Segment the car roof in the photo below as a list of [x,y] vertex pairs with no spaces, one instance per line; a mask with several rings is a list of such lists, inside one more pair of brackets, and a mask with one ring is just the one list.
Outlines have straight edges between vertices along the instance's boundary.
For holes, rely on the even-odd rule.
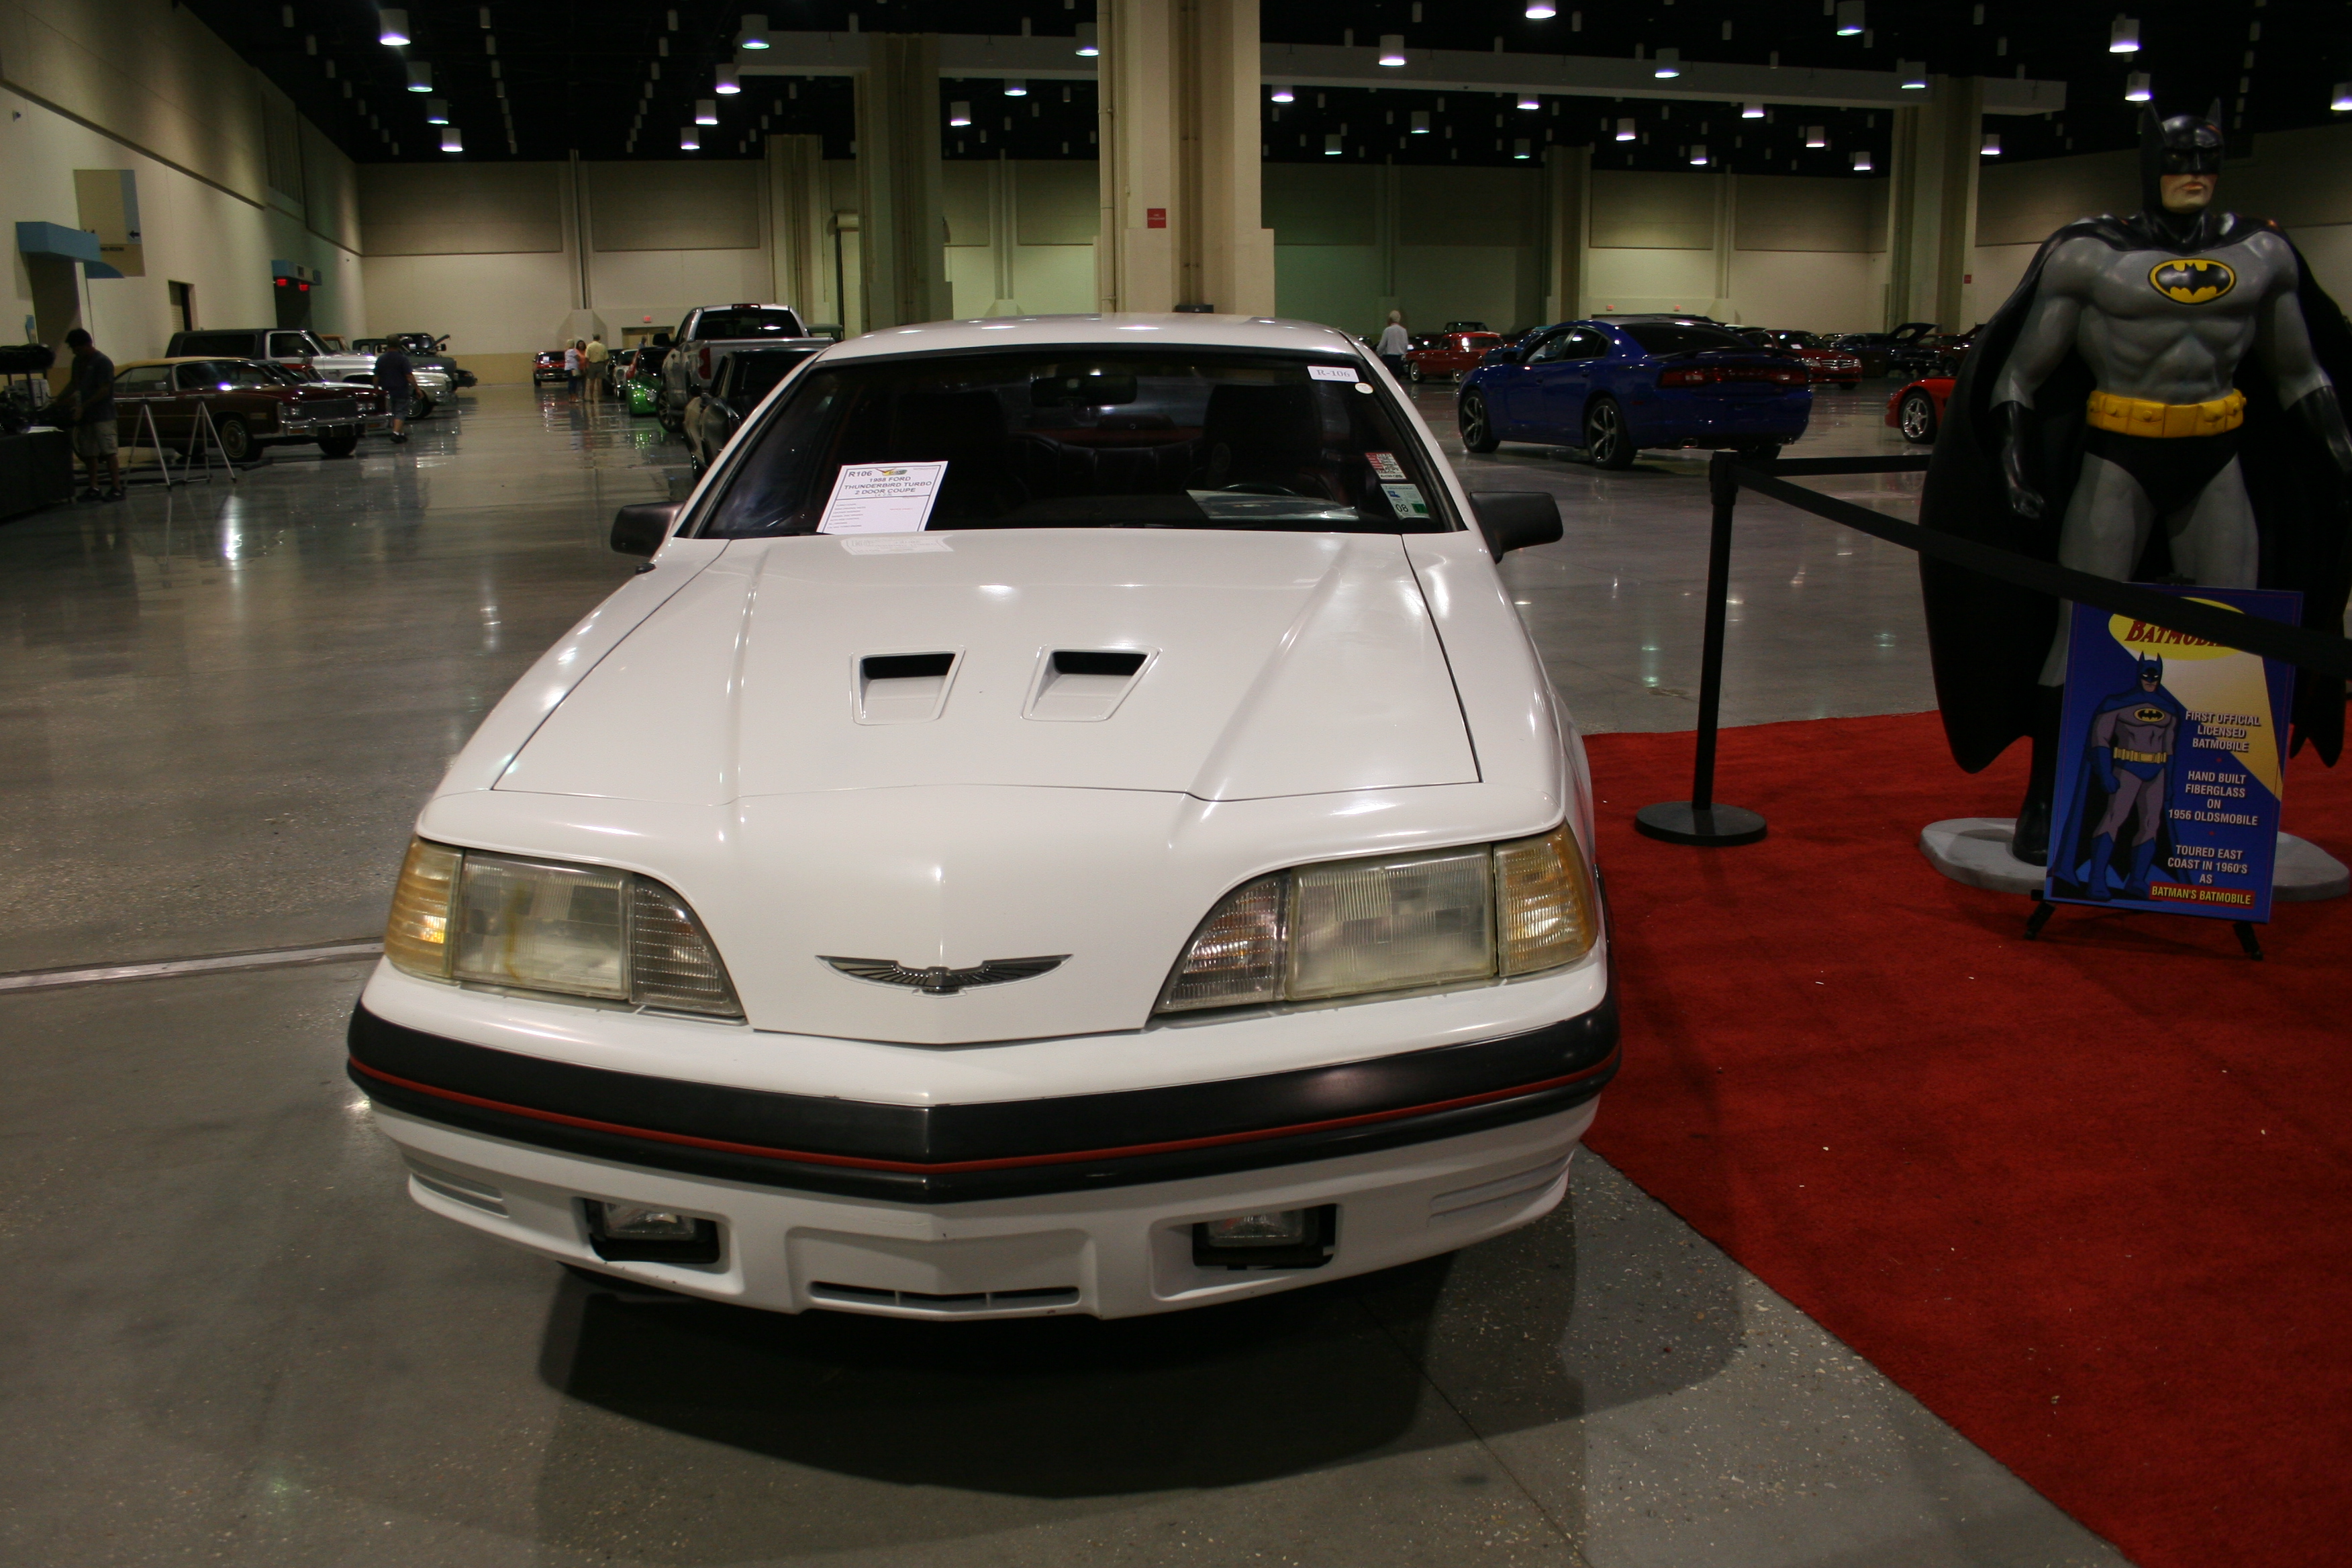
[[1358,342],[1336,329],[1317,323],[1265,317],[1193,313],[1095,313],[940,321],[876,330],[835,345],[826,355],[828,361],[908,353],[1035,346],[1130,345],[1139,343],[1332,353],[1360,357]]

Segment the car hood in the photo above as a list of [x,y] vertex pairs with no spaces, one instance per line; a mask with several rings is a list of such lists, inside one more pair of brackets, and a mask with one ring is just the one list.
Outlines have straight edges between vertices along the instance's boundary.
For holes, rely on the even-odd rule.
[[[497,789],[705,804],[806,792],[961,784],[1161,791],[1226,800],[1477,782],[1477,766],[1444,653],[1402,540],[1394,536],[1194,531],[1048,529],[852,538],[809,536],[732,542],[583,678],[514,757]],[[1096,674],[1062,685],[1055,651],[1136,650],[1146,659],[1132,679]],[[868,658],[944,654],[955,661],[944,681],[874,685]]]

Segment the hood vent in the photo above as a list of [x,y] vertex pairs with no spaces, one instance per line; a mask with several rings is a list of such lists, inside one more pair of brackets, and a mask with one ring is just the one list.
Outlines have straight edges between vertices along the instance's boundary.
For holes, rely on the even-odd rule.
[[956,651],[862,656],[856,664],[856,709],[857,722],[867,724],[920,722],[936,719],[943,708],[961,652]]
[[1043,721],[1097,721],[1109,718],[1132,689],[1153,655],[1153,651],[1130,649],[1073,650],[1057,648],[1041,656],[1037,676],[1024,716]]

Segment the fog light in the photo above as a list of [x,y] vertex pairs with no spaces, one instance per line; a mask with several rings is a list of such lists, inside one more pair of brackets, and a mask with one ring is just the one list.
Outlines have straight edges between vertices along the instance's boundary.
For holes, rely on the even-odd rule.
[[715,1221],[650,1205],[583,1200],[592,1247],[602,1259],[655,1261],[690,1264],[715,1264],[720,1257],[719,1228]]
[[1331,1257],[1336,1229],[1336,1205],[1327,1205],[1310,1208],[1261,1212],[1196,1223],[1192,1227],[1193,1261],[1197,1267],[1240,1268],[1305,1268],[1319,1267]]

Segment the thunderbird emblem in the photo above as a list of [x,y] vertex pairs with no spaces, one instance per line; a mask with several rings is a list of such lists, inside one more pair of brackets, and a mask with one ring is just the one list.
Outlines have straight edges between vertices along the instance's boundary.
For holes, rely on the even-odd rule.
[[2152,288],[2167,298],[2184,304],[2201,304],[2226,295],[2235,285],[2234,270],[2224,262],[2204,258],[2162,261],[2151,268],[2149,279]]
[[952,995],[967,988],[1004,984],[1042,975],[1056,968],[1071,955],[1064,954],[991,960],[967,969],[939,966],[910,968],[890,960],[821,955],[820,960],[845,975],[866,982],[906,987],[929,995]]

